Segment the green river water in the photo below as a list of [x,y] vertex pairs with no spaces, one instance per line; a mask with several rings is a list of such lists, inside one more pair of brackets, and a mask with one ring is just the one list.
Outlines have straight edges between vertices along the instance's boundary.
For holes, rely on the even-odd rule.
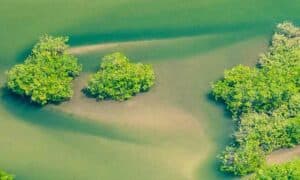
[[225,68],[229,68],[237,64],[254,64],[259,54],[265,51],[276,23],[288,20],[300,25],[300,0],[189,0],[185,1],[171,0],[152,1],[148,0],[17,0],[0,0],[0,82],[3,87],[5,80],[5,71],[15,64],[22,63],[40,34],[69,35],[71,47],[95,44],[116,43],[112,46],[106,46],[92,52],[81,53],[77,56],[84,67],[84,75],[95,71],[102,56],[107,53],[121,51],[135,60],[153,64],[157,77],[157,82],[154,88],[148,92],[123,103],[102,102],[90,104],[86,100],[72,108],[72,103],[55,106],[51,105],[41,108],[29,104],[3,90],[0,91],[0,168],[12,173],[20,180],[142,180],[229,179],[234,178],[219,172],[216,156],[224,147],[229,140],[232,129],[231,119],[222,106],[211,100],[208,94],[210,90],[209,83],[221,78]]

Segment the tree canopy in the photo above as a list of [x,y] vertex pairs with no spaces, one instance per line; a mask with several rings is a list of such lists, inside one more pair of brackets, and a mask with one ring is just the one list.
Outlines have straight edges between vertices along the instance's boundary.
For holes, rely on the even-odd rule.
[[291,147],[300,143],[300,46],[300,29],[288,22],[277,25],[277,30],[273,36],[271,45],[268,51],[260,57],[256,67],[250,67],[242,65],[237,66],[225,71],[224,78],[216,82],[212,86],[212,93],[216,99],[225,103],[228,109],[232,114],[236,123],[236,131],[233,136],[233,141],[220,156],[222,170],[231,173],[238,175],[244,175],[253,172],[262,166],[266,155],[277,149],[285,147]]
[[149,90],[154,83],[155,77],[153,69],[151,65],[147,65],[139,63],[131,63],[129,59],[124,55],[120,53],[114,53],[105,56],[102,60],[99,71],[92,75],[85,90],[86,93],[100,100],[106,99],[110,99],[122,101],[130,98],[134,95],[140,92],[144,92]]
[[7,72],[7,87],[16,94],[30,98],[32,102],[42,105],[44,105],[50,102],[60,102],[71,98],[73,93],[72,88],[72,80],[79,75],[82,67],[77,63],[77,59],[72,55],[67,52],[68,44],[67,46],[68,37],[53,37],[48,35],[40,36],[39,42],[34,46],[30,55],[26,59],[24,63],[16,65]]

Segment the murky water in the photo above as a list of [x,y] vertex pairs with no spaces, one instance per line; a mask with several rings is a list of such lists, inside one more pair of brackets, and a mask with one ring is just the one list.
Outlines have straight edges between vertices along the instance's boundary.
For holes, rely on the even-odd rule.
[[[22,62],[39,35],[45,33],[57,35],[69,35],[72,46],[112,42],[116,42],[115,46],[108,46],[98,50],[78,55],[81,62],[84,66],[84,75],[94,72],[102,55],[115,51],[122,51],[135,60],[153,64],[158,77],[156,86],[149,92],[138,96],[124,103],[105,102],[97,103],[91,99],[84,98],[78,90],[73,100],[58,106],[51,105],[44,108],[35,107],[1,89],[0,112],[0,168],[15,173],[18,179],[38,180],[69,179],[149,180],[222,179],[231,178],[218,171],[215,157],[228,141],[232,128],[230,118],[221,106],[209,100],[209,83],[221,77],[224,69],[239,64],[254,64],[259,53],[265,50],[275,24],[283,20],[291,20],[300,24],[300,4],[297,0],[281,1],[277,0],[253,1],[221,0],[186,1],[168,0],[157,2],[142,0],[99,1],[95,0],[84,1],[80,0],[21,0],[0,0],[0,72],[2,73],[14,64]],[[76,89],[85,86],[81,76],[74,84]],[[131,40],[133,43],[117,43]],[[2,85],[4,81],[4,76],[0,77]]]

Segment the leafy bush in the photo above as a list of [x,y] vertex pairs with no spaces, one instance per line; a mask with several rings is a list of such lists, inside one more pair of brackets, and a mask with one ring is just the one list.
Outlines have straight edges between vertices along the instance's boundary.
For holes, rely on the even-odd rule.
[[280,68],[262,69],[251,68],[246,66],[239,65],[230,70],[225,72],[224,80],[219,81],[213,85],[213,93],[216,98],[223,100],[226,104],[228,108],[235,116],[239,116],[243,113],[254,112],[271,112],[278,108],[282,105],[288,102],[291,97],[299,91],[299,89],[293,80],[296,76],[291,73],[294,71],[284,71]]
[[[221,170],[232,173],[238,175],[244,175],[251,172],[260,167],[264,164],[264,159],[265,155],[277,149],[285,147],[291,147],[295,145],[300,143],[300,118],[284,119],[280,117],[269,116],[265,114],[251,113],[242,116],[239,127],[237,131],[234,136],[235,140],[234,146],[228,146],[219,157],[222,163]],[[260,158],[260,160],[257,159],[258,155]]]
[[[258,66],[253,68],[241,65],[234,67],[230,70],[225,71],[224,78],[212,85],[212,93],[216,99],[224,102],[232,113],[236,123],[237,130],[233,137],[234,137],[233,145],[227,147],[220,157],[222,163],[221,170],[238,175],[244,175],[254,171],[263,165],[265,160],[263,157],[274,150],[284,147],[291,147],[300,143],[300,44],[300,29],[294,26],[290,23],[284,23],[277,26],[277,31],[274,35],[268,52],[261,56],[258,63]],[[257,157],[261,157],[260,161]]]
[[278,165],[266,166],[256,171],[257,172],[253,175],[252,175],[250,179],[257,180],[296,180],[300,179],[300,160],[298,159],[299,160],[294,160],[290,162]]
[[104,57],[100,66],[100,70],[95,74],[91,78],[85,90],[87,94],[88,94],[100,100],[107,99],[121,100],[126,100],[138,93],[147,91],[154,83],[155,78],[154,73],[152,66],[139,63],[131,63],[127,57],[120,53],[114,53]]
[[300,143],[300,115],[298,112],[298,116],[290,118],[279,116],[269,116],[265,114],[249,113],[241,117],[241,122],[238,130],[235,134],[235,138],[239,143],[248,141],[249,140],[254,140],[260,142],[260,147],[266,152],[270,152],[279,148],[291,147]]
[[41,37],[38,43],[33,47],[31,55],[25,60],[24,64],[15,65],[12,69],[7,72],[7,87],[13,92],[22,96],[30,97],[31,101],[38,104],[43,105],[49,102],[59,102],[71,98],[73,93],[72,88],[72,83],[71,83],[75,76],[78,76],[81,70],[81,65],[77,64],[77,59],[66,51],[68,47],[65,43],[69,40],[65,37],[57,37],[57,38],[46,35]]
[[291,118],[299,116],[300,110],[300,93],[293,95],[290,99],[286,104],[284,104],[277,109],[271,114],[274,116],[279,116],[287,118]]
[[291,140],[291,143],[294,144],[300,144],[300,116],[289,120],[289,123],[286,128],[286,132],[287,132]]
[[9,174],[5,172],[0,170],[0,180],[13,180],[14,178],[14,176]]
[[[293,35],[284,34],[280,34],[280,32],[288,33],[288,30],[281,29],[287,26],[291,29],[290,25],[282,24],[278,26],[280,28],[273,38],[272,45],[267,53],[260,58],[259,63],[259,68],[253,68],[240,65],[233,68],[231,70],[225,71],[224,79],[217,82],[212,85],[213,90],[212,92],[216,99],[224,101],[231,112],[236,116],[238,116],[244,113],[255,111],[256,112],[264,112],[269,113],[273,111],[289,101],[292,96],[299,92],[300,80],[300,36],[294,36],[300,34],[293,31]],[[297,27],[297,32],[300,32],[300,31]]]
[[238,131],[235,134],[235,138],[238,143],[241,144],[245,143],[249,141],[253,141],[258,142],[259,146],[265,152],[270,152],[276,149],[284,147],[289,147],[293,145],[290,135],[287,130],[288,126],[291,125],[292,120],[283,119],[276,117],[272,117],[265,114],[250,113],[244,115],[241,120]]
[[265,154],[264,153],[259,146],[259,144],[255,141],[247,141],[246,143],[241,145],[237,148],[233,146],[228,146],[225,150],[219,157],[221,161],[222,165],[221,166],[221,170],[224,171],[237,175],[245,175],[256,170],[257,169],[263,164],[265,158]]
[[291,147],[295,145],[300,143],[300,117],[289,119],[282,119],[279,117],[269,116],[265,114],[249,113],[242,116],[239,127],[238,131],[234,134],[235,141],[234,145],[227,147],[219,157],[221,160],[221,170],[238,175],[244,175],[252,172],[263,165],[265,160],[265,155],[277,149],[285,147]]

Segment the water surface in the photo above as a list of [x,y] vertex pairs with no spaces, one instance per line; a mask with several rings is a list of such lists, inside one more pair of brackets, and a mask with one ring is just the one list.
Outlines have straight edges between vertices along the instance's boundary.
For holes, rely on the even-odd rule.
[[[98,1],[94,0],[85,1],[79,0],[22,0],[0,0],[0,63],[1,81],[3,85],[5,70],[17,63],[22,62],[39,35],[46,33],[57,35],[69,35],[71,46],[116,42],[116,46],[104,48],[100,50],[79,55],[79,60],[84,66],[84,75],[94,72],[104,54],[120,50],[135,60],[153,64],[158,77],[156,86],[148,93],[140,95],[123,104],[108,102],[97,104],[90,102],[101,114],[90,114],[85,112],[87,104],[83,104],[82,111],[75,111],[71,105],[65,104],[56,107],[50,106],[43,108],[33,106],[9,94],[6,90],[1,90],[0,111],[0,167],[17,175],[18,179],[33,180],[46,179],[95,179],[124,180],[140,179],[147,180],[170,179],[174,180],[197,179],[221,179],[232,178],[219,172],[217,166],[216,156],[228,142],[232,128],[230,117],[222,107],[209,99],[209,83],[221,77],[224,69],[239,64],[254,64],[260,52],[265,50],[275,25],[284,20],[290,20],[300,24],[300,3],[296,0],[281,1],[277,0],[252,1],[224,0],[212,0],[192,1],[167,0],[156,2],[145,0]],[[117,42],[135,41],[127,45]],[[164,113],[154,119],[157,112]],[[136,115],[141,116],[139,121]],[[177,115],[183,118],[176,119]]]

